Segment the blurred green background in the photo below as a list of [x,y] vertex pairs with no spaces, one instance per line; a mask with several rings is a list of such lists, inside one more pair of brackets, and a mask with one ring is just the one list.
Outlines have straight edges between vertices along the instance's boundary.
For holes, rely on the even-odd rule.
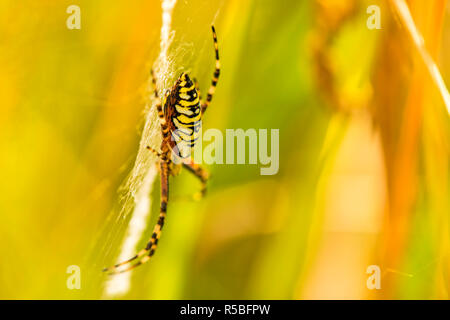
[[[448,298],[449,283],[449,119],[440,95],[388,1],[282,0],[190,0],[177,2],[172,19],[174,34],[172,48],[177,70],[190,72],[198,78],[203,93],[207,91],[214,66],[210,26],[213,21],[218,33],[222,72],[215,97],[203,120],[203,128],[280,129],[280,170],[275,176],[261,176],[257,165],[208,165],[212,176],[207,197],[199,202],[176,201],[176,196],[196,192],[200,184],[186,172],[172,179],[168,216],[158,249],[151,262],[133,271],[130,291],[116,298],[135,299],[307,299]],[[121,205],[119,190],[134,165],[145,117],[150,67],[160,52],[161,2],[156,0],[117,1],[95,0],[22,1],[4,0],[0,2],[0,218],[0,299],[88,299],[113,298],[103,293],[107,276],[100,269],[116,262],[130,216],[117,220]],[[436,59],[446,82],[450,83],[450,42],[450,17],[445,1],[407,1],[432,56]],[[381,7],[382,30],[368,30],[366,7],[375,4]],[[66,8],[74,3],[81,8],[81,30],[68,30]],[[369,290],[366,285],[368,265],[381,266],[381,290]],[[144,246],[151,232],[158,208],[159,190],[157,178],[152,195],[154,199],[150,221],[138,247]],[[69,290],[66,285],[68,265],[81,267],[81,290]]]

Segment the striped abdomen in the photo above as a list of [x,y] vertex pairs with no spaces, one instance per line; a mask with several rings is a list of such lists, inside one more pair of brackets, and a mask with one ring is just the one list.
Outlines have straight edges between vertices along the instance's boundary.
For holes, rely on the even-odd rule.
[[171,117],[172,137],[174,141],[173,148],[176,153],[181,157],[184,158],[190,155],[191,150],[194,146],[200,134],[201,124],[201,108],[199,95],[194,84],[186,73],[183,73],[180,77],[174,90],[172,94],[176,95],[172,101],[173,106],[169,106],[171,110]]

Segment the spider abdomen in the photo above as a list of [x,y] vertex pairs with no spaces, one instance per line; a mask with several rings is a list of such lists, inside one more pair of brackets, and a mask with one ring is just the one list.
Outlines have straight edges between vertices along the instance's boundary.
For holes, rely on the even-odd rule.
[[173,102],[173,106],[170,111],[170,119],[173,142],[172,146],[177,155],[183,158],[189,156],[191,150],[195,145],[195,143],[198,139],[201,127],[201,108],[199,95],[194,84],[186,73],[183,73],[178,80],[173,93],[174,97]]

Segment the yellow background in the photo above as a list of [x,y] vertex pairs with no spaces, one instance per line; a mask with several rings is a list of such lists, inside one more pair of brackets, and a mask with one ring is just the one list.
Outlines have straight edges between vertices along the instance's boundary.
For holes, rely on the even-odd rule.
[[[261,176],[257,165],[209,165],[212,176],[207,197],[199,202],[170,201],[167,221],[155,259],[133,272],[131,289],[124,299],[283,299],[448,298],[449,283],[449,118],[440,95],[409,37],[387,1],[349,1],[190,0],[178,2],[173,15],[174,41],[171,49],[177,53],[177,68],[197,76],[205,93],[215,65],[209,24],[215,20],[221,55],[222,73],[215,97],[203,121],[204,128],[280,129],[280,172],[273,176]],[[129,216],[118,224],[114,218],[120,209],[119,189],[134,164],[149,94],[147,85],[150,67],[159,53],[161,8],[159,0],[107,1],[2,0],[0,10],[0,298],[9,299],[93,299],[102,298],[106,277],[100,269],[116,262]],[[450,83],[450,16],[445,1],[412,0],[407,2],[430,53],[437,61],[446,82]],[[200,184],[185,172],[171,180],[171,196],[194,193]],[[382,30],[368,30],[366,9],[371,4],[380,5]],[[68,30],[66,8],[73,3],[81,7],[81,30]],[[68,290],[66,268],[71,265],[81,266],[81,290]],[[367,290],[367,266],[378,265],[381,269],[381,290]],[[151,221],[139,245],[144,245],[156,216],[159,189],[156,181]]]

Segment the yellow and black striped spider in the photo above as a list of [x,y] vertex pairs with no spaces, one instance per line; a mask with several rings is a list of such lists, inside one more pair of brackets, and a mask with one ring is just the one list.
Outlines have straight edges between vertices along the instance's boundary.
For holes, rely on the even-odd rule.
[[[201,125],[201,119],[212,99],[220,73],[220,65],[217,38],[214,26],[212,28],[216,61],[212,81],[205,102],[201,100],[197,82],[191,80],[187,73],[182,73],[172,88],[168,90],[162,102],[158,96],[154,74],[151,71],[154,88],[154,96],[162,134],[161,153],[148,146],[146,147],[159,157],[161,189],[160,212],[159,218],[153,230],[152,235],[145,248],[140,251],[130,259],[103,270],[112,274],[127,272],[150,260],[156,249],[165,220],[166,216],[169,192],[169,175],[175,175],[181,165],[196,176],[203,183],[199,196],[205,195],[208,173],[203,168],[193,162],[186,150],[191,150],[199,136]],[[171,154],[181,159],[181,164],[174,163]],[[138,262],[132,264],[133,260]],[[120,267],[129,265],[122,269]]]

